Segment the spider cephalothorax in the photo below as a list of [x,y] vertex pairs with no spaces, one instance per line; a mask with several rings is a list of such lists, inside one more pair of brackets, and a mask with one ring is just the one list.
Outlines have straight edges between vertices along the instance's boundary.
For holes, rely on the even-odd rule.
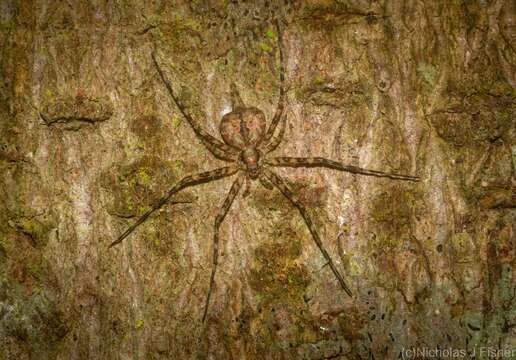
[[317,230],[304,206],[283,179],[273,171],[271,167],[300,167],[309,168],[313,167],[326,168],[358,174],[402,180],[418,181],[418,177],[366,169],[319,157],[296,158],[292,157],[269,157],[269,155],[283,140],[286,120],[284,115],[285,99],[285,72],[281,26],[277,23],[280,66],[280,79],[279,100],[276,110],[268,128],[264,113],[255,107],[246,107],[241,100],[235,85],[232,83],[232,98],[233,108],[231,112],[223,116],[220,125],[220,133],[222,141],[209,134],[192,117],[174,91],[170,82],[159,64],[156,55],[152,52],[152,58],[160,78],[174,102],[197,136],[209,151],[216,157],[229,163],[227,167],[217,169],[185,177],[172,187],[167,194],[156,203],[120,236],[110,247],[119,243],[130,234],[154,212],[166,204],[173,195],[186,188],[238,174],[225,200],[214,221],[213,260],[210,282],[204,309],[203,321],[205,320],[213,287],[218,261],[219,228],[246,179],[258,179],[264,184],[271,185],[280,191],[300,213],[311,234],[314,241],[340,285],[348,295],[353,295],[323,244]]

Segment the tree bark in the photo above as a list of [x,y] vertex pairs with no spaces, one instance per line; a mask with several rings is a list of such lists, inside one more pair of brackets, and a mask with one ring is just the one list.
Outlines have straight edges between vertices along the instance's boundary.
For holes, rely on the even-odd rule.
[[[411,356],[407,349],[456,349],[482,357],[479,348],[515,349],[515,230],[516,104],[515,5],[513,1],[308,0],[304,1],[100,1],[0,0],[0,359],[392,359]],[[218,268],[205,323],[202,319],[212,266],[214,220],[235,178],[223,179],[182,190],[117,246],[107,247],[183,177],[228,165],[206,149],[167,91],[150,54],[154,51],[177,96],[199,126],[220,141],[219,120],[232,108],[231,87],[234,82],[244,104],[262,110],[269,125],[277,105],[280,86],[277,19],[281,25],[286,67],[286,138],[272,154],[277,157],[322,157],[357,167],[420,177],[416,182],[354,174],[327,168],[274,168],[298,196],[335,265],[354,294],[350,298],[340,286],[299,213],[280,191],[250,180],[247,196],[236,197],[220,228]]]

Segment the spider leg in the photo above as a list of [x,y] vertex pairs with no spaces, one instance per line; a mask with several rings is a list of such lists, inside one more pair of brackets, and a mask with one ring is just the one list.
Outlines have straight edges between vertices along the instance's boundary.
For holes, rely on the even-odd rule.
[[245,174],[240,174],[234,182],[225,200],[216,217],[215,222],[214,231],[213,254],[213,263],[211,272],[209,289],[206,300],[205,305],[202,321],[204,322],[206,318],[210,300],[214,284],[215,275],[218,263],[219,229],[233,202],[242,186],[243,182],[245,178]]
[[263,187],[267,189],[268,190],[273,190],[274,188],[273,184],[265,177],[259,177],[258,179]]
[[327,262],[327,263],[341,286],[348,295],[352,298],[352,293],[334,264],[332,259],[326,250],[313,223],[310,218],[305,208],[294,193],[290,189],[283,179],[267,168],[263,168],[262,173],[275,187],[279,189],[284,196],[297,208],[301,215],[311,234],[313,239]]
[[238,108],[245,108],[245,105],[239,93],[235,83],[232,83],[231,86],[231,99],[232,107],[233,111],[237,109]]
[[201,127],[199,123],[193,119],[191,115],[188,112],[185,106],[175,94],[170,82],[161,68],[154,52],[151,53],[152,58],[158,73],[174,102],[181,112],[205,147],[216,157],[223,160],[234,161],[238,158],[238,150],[224,143],[211,135]]
[[174,194],[185,188],[220,179],[235,174],[238,170],[238,166],[229,166],[185,177],[169,190],[168,193],[152,206],[152,208],[145,213],[133,224],[113,242],[109,245],[109,249],[121,242],[135,230],[140,225],[147,220],[148,217],[157,210],[164,206]]
[[286,127],[286,115],[282,117],[285,119],[281,122],[281,126],[279,132],[273,135],[273,136],[270,140],[265,146],[263,150],[263,154],[267,154],[271,152],[277,148],[282,141],[283,139]]
[[[286,93],[285,88],[285,64],[283,42],[283,35],[279,20],[276,21],[276,26],[278,34],[278,42],[280,62],[280,87],[279,98],[276,111],[269,127],[265,135],[263,140],[265,144],[265,154],[275,149],[281,142],[283,138],[284,130],[285,126],[284,122],[285,122],[283,114],[285,105],[285,97]],[[281,120],[283,121],[282,127],[277,137],[272,138],[278,125]]]
[[385,177],[398,180],[419,181],[419,177],[394,173],[390,173],[362,168],[345,164],[335,161],[319,157],[276,157],[265,161],[267,165],[278,167],[316,167],[329,168],[352,173],[378,177]]
[[245,199],[250,193],[250,180],[248,176],[245,176],[244,185],[244,190],[242,195]]

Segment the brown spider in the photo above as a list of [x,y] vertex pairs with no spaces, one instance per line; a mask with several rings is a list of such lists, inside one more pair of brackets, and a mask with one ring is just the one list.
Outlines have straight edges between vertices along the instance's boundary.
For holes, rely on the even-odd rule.
[[[257,179],[268,188],[272,189],[271,184],[277,188],[299,211],[315,242],[342,288],[351,297],[352,293],[323,245],[318,233],[305,208],[284,180],[270,169],[273,167],[317,167],[328,168],[357,174],[403,180],[418,181],[418,177],[371,170],[343,164],[336,161],[318,157],[295,158],[291,157],[268,157],[267,155],[278,147],[284,136],[286,119],[284,115],[285,97],[285,69],[281,26],[277,23],[280,64],[280,81],[279,100],[274,116],[267,130],[265,114],[256,107],[245,107],[233,83],[232,88],[232,96],[233,108],[231,112],[223,116],[220,126],[221,141],[207,133],[190,115],[181,101],[176,95],[160,66],[153,51],[152,57],[158,73],[173,100],[197,136],[209,151],[216,157],[230,163],[229,166],[185,177],[170,189],[168,193],[155,204],[121,235],[117,240],[110,244],[110,248],[119,243],[129,235],[154,212],[166,204],[172,196],[185,188],[231,176],[239,173],[215,219],[214,227],[213,260],[210,282],[204,309],[203,322],[206,318],[218,263],[219,228],[244,182]],[[277,128],[281,121],[281,127],[276,134]]]

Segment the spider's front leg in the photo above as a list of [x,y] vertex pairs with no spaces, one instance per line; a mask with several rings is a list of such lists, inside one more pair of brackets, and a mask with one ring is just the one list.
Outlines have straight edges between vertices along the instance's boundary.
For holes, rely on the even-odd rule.
[[222,223],[239,191],[241,188],[243,183],[246,176],[244,173],[241,173],[234,182],[225,200],[216,217],[215,221],[214,230],[213,253],[213,257],[212,272],[211,272],[209,289],[206,300],[205,305],[204,312],[202,320],[204,322],[206,318],[210,300],[214,284],[215,275],[218,263],[219,230]]
[[108,247],[112,247],[123,241],[128,236],[140,225],[147,220],[150,215],[165,205],[169,201],[172,196],[185,188],[209,182],[233,175],[240,169],[236,164],[234,165],[185,177],[169,190],[167,194],[163,197],[145,213],[121,235],[113,242]]
[[319,157],[275,157],[277,158],[272,158],[265,161],[267,165],[278,167],[317,167],[328,168],[351,173],[379,177],[385,177],[397,180],[419,181],[419,177],[394,173],[389,173],[375,170],[371,170],[354,166],[348,165],[335,161]]
[[284,182],[282,178],[267,168],[263,168],[261,174],[268,180],[291,202],[293,206],[297,208],[309,230],[313,239],[327,262],[327,263],[341,286],[348,295],[352,298],[352,293],[336,267],[331,257],[325,248],[316,229],[305,208],[298,198],[290,189],[288,185]]

